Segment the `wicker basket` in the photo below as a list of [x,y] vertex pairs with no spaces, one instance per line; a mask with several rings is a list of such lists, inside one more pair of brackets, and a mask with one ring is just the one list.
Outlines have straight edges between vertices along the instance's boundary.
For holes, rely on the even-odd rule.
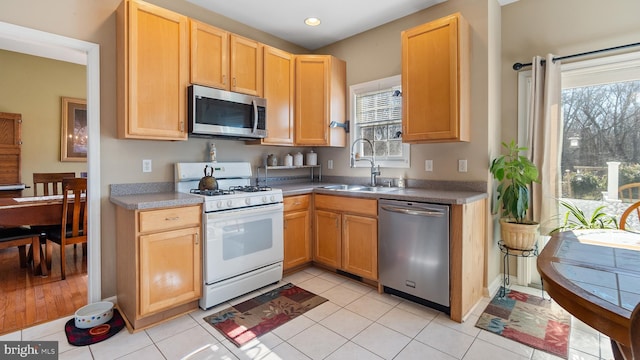
[[532,250],[538,238],[539,232],[539,224],[537,223],[521,224],[508,221],[504,219],[500,219],[501,229],[501,236],[505,245],[511,249],[524,250]]

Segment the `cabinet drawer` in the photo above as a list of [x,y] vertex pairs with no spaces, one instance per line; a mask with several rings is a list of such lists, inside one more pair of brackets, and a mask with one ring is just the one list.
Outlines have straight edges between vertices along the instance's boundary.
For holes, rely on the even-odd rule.
[[283,202],[284,204],[284,212],[292,211],[297,210],[307,210],[309,206],[310,195],[299,195],[297,196],[291,196],[285,197]]
[[200,226],[202,214],[200,205],[197,206],[179,207],[157,210],[143,211],[139,213],[139,232],[161,231],[191,226]]
[[373,216],[377,216],[377,200],[373,199],[366,199],[350,197],[345,197],[326,195],[315,195],[315,208],[334,210],[341,212]]

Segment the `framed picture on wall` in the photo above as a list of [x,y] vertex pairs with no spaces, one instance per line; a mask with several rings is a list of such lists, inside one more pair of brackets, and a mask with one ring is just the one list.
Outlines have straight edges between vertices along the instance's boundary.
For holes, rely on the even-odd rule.
[[61,138],[61,161],[74,162],[86,162],[87,156],[87,143],[88,139],[87,124],[86,100],[66,97],[62,97]]

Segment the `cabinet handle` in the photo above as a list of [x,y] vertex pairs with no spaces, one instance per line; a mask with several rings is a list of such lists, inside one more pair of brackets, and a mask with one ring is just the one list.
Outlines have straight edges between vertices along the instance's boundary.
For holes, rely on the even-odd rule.
[[226,85],[226,75],[223,75],[222,78],[222,84],[225,85]]
[[184,132],[184,121],[180,121],[179,130],[180,132]]
[[178,216],[174,216],[176,217],[167,217],[166,216],[165,221],[176,221],[180,219],[180,217]]
[[233,77],[233,85],[231,85],[235,88],[237,86],[237,82],[235,77]]
[[336,218],[335,221],[335,227],[338,228],[339,227],[338,218]]
[[289,221],[285,220],[284,221],[284,228],[286,231],[287,227],[287,222]]
[[199,245],[199,235],[197,232],[195,235],[195,245]]

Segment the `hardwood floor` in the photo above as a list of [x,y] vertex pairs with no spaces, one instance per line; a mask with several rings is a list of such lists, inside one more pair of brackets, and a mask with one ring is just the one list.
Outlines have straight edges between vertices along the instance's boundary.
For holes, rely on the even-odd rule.
[[31,267],[20,268],[17,248],[0,250],[0,335],[23,329],[33,325],[46,322],[70,315],[87,303],[87,258],[82,253],[82,246],[78,245],[76,249],[69,245],[66,254],[66,280],[61,280],[58,245],[54,243],[52,265],[49,277],[34,276]]

